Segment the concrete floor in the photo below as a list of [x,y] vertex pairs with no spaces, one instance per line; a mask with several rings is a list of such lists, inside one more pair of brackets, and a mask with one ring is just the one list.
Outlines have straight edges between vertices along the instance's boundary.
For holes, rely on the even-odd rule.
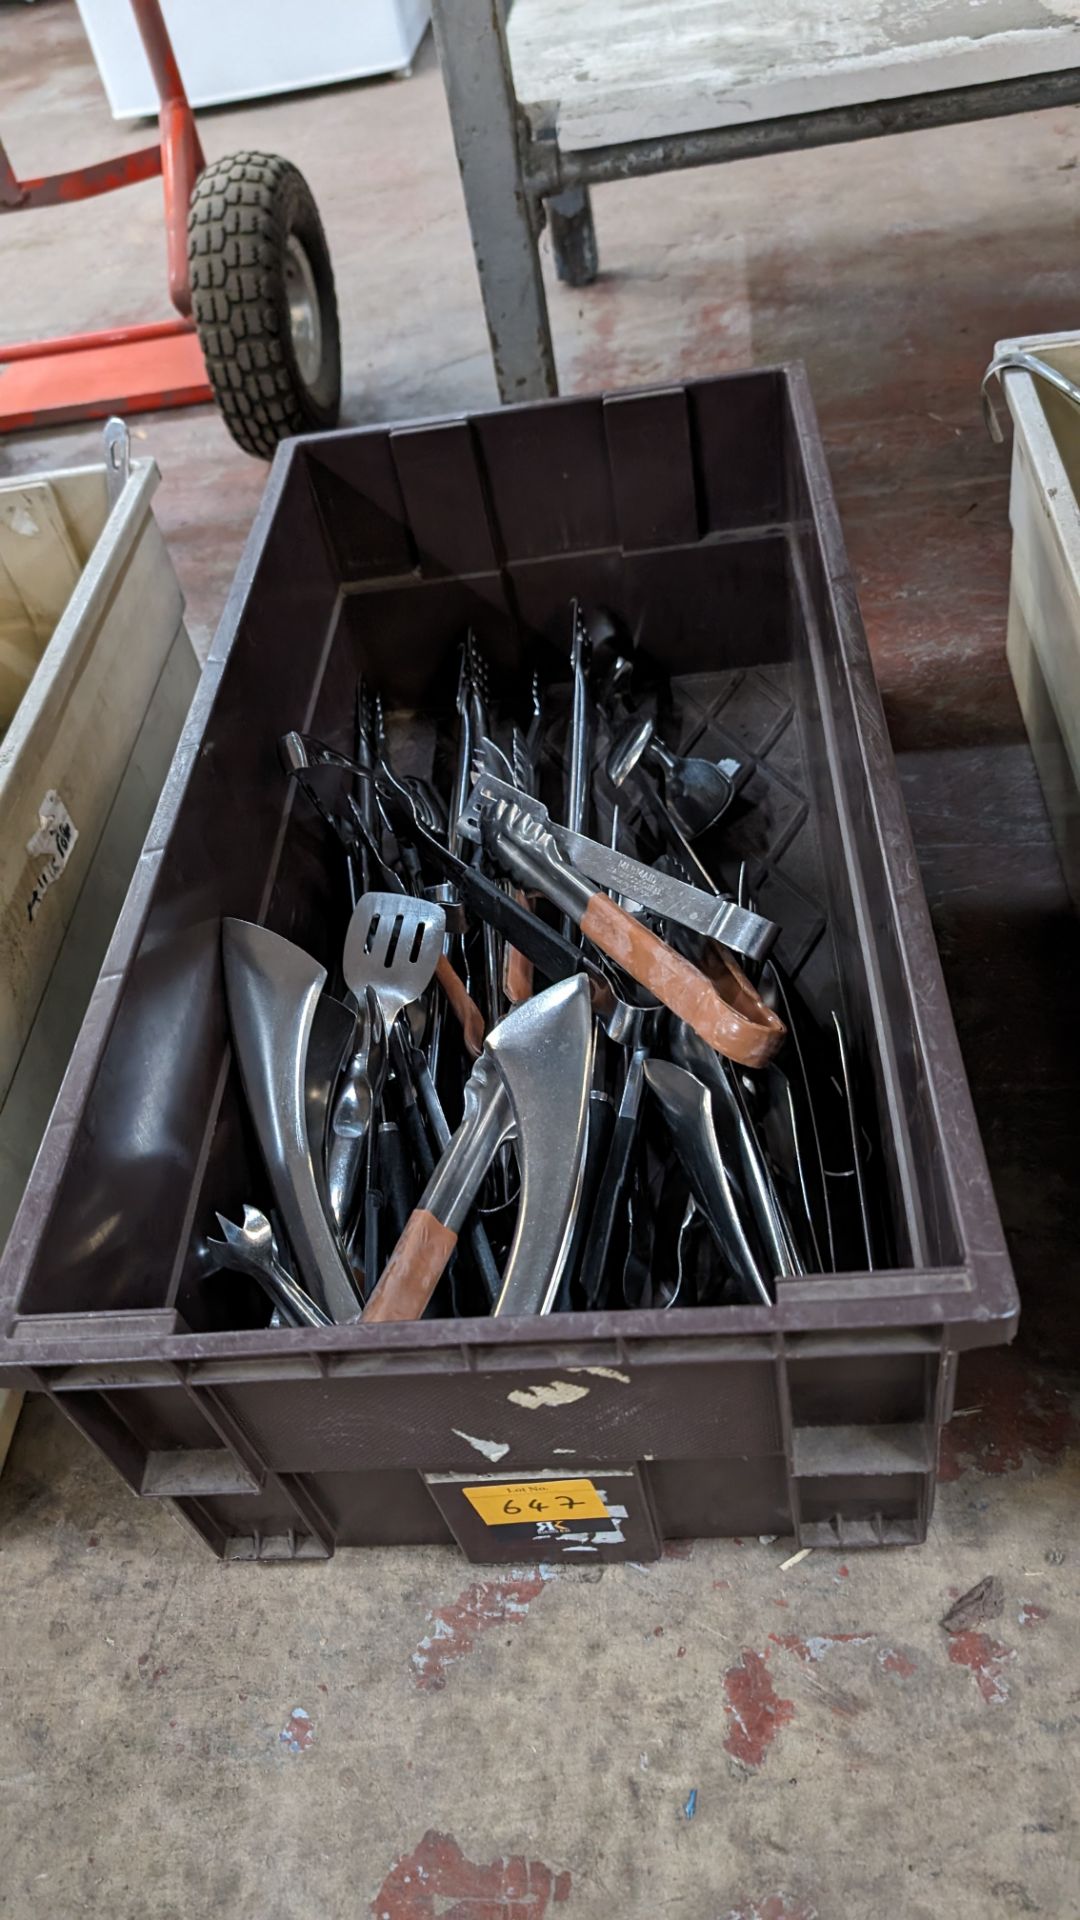
[[[655,1566],[487,1579],[447,1550],[349,1553],[318,1567],[218,1566],[154,1503],[140,1505],[44,1403],[27,1407],[0,1488],[1,1912],[12,1917],[298,1920],[317,1914],[408,1920],[524,1920],[669,1914],[686,1920],[981,1920],[1080,1915],[1077,1808],[1080,1403],[1074,1393],[1080,1302],[1077,943],[1004,662],[1008,457],[985,439],[977,381],[996,337],[1076,324],[1080,111],[1068,111],[608,188],[595,196],[604,275],[588,293],[551,292],[559,362],[566,389],[643,383],[798,355],[809,363],[970,1074],[1025,1302],[1021,1342],[965,1366],[929,1545],[841,1561],[819,1551],[785,1573],[791,1543],[711,1542],[676,1549]],[[202,116],[208,153],[263,146],[289,153],[311,179],[330,236],[344,320],[348,420],[379,420],[490,402],[493,383],[439,80],[428,48],[412,81],[355,87]],[[166,312],[158,192],[152,185],[118,199],[5,222],[4,329],[10,338]],[[264,479],[209,410],[142,419],[134,430],[165,473],[158,501],[200,645],[207,645]],[[112,128],[72,5],[0,6],[0,126],[19,171],[44,171],[145,137]],[[87,457],[93,430],[11,440],[0,469],[25,471]],[[949,1638],[937,1623],[953,1599],[989,1573],[1000,1580],[1001,1608]]]

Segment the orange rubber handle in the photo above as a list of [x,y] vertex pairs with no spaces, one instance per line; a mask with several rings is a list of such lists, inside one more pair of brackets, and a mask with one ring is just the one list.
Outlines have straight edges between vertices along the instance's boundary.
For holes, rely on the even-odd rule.
[[436,964],[435,975],[457,1020],[461,1026],[466,1050],[474,1060],[478,1058],[483,1049],[484,1035],[484,1021],[480,1010],[451,964],[446,954],[440,956]]
[[[503,989],[506,999],[514,1006],[531,998],[534,990],[534,971],[532,962],[508,943],[504,950]],[[514,889],[514,896],[520,906],[529,906],[528,898],[522,890]]]
[[712,1048],[729,1058],[750,1067],[764,1065],[777,1051],[786,1033],[783,1022],[758,996],[745,976],[722,955],[724,992],[707,975],[642,926],[601,891],[592,896],[579,924],[588,938],[679,1017]]
[[360,1317],[363,1322],[377,1323],[420,1319],[456,1246],[458,1235],[427,1210],[417,1208],[410,1216]]
[[748,1020],[778,1033],[777,1048],[786,1034],[786,1027],[778,1015],[768,1007],[729,951],[717,942],[710,940],[705,943],[703,971],[734,1010]]

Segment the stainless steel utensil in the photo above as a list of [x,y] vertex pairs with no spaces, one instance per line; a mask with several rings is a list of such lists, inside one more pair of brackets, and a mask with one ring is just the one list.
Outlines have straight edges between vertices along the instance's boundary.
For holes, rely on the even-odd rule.
[[760,1261],[748,1239],[744,1227],[744,1204],[734,1172],[721,1152],[716,1133],[709,1091],[694,1075],[670,1061],[652,1059],[644,1067],[647,1082],[660,1103],[695,1197],[710,1227],[723,1260],[750,1303],[772,1305],[773,1295]]
[[531,1314],[551,1311],[569,1248],[584,1163],[594,1038],[588,983],[577,975],[516,1006],[486,1037],[483,1053],[466,1084],[464,1117],[436,1168],[365,1309],[364,1320],[415,1319],[422,1314],[447,1263],[488,1166],[504,1140],[514,1137],[520,1174],[520,1197],[515,1231],[494,1313]]
[[483,777],[476,785],[464,820],[469,831],[480,833],[485,847],[524,888],[537,890],[574,921],[590,941],[623,970],[692,1026],[710,1046],[745,1064],[757,1065],[772,1055],[783,1040],[783,1023],[769,1010],[719,947],[711,949],[710,963],[720,967],[729,996],[725,998],[711,978],[637,922],[581,874],[562,851],[546,821],[516,789]]
[[590,1309],[602,1304],[612,1277],[609,1266],[616,1237],[626,1213],[627,1186],[645,1088],[644,1069],[649,1053],[643,1044],[637,1044],[631,1052],[613,1121],[606,1156],[582,1249],[580,1268],[580,1283],[585,1306]]
[[843,1099],[849,1132],[852,1160],[852,1173],[855,1181],[860,1227],[865,1249],[866,1271],[874,1271],[873,1245],[868,1198],[863,1167],[861,1142],[845,1031],[838,1013],[834,1009],[832,1019],[837,1049]]
[[356,1027],[356,1011],[324,992],[317,1002],[305,1062],[305,1111],[309,1145],[315,1165],[325,1165],[332,1100],[345,1059],[354,1042]]
[[[486,659],[471,629],[467,636],[463,656],[463,670],[465,708],[459,740],[459,754],[468,754],[465,764],[466,776],[470,770],[475,743],[491,734],[488,712],[489,677]],[[497,1024],[503,1010],[502,991],[502,945],[494,927],[486,920],[481,928],[484,986],[483,1000],[486,1026]],[[458,816],[455,812],[451,827],[451,849],[457,851],[455,832]]]
[[325,1156],[328,1199],[332,1217],[340,1237],[346,1242],[357,1181],[376,1102],[385,1076],[385,1038],[378,1002],[370,989],[360,1002],[354,1021],[355,1043],[333,1099]]
[[398,1014],[426,991],[434,975],[445,933],[444,908],[431,901],[410,895],[386,892],[371,892],[361,897],[351,916],[344,945],[343,970],[346,983],[360,1004],[370,988],[379,1010],[384,1036],[388,1039]]
[[342,963],[345,980],[360,1009],[359,1044],[350,1061],[333,1111],[333,1142],[328,1172],[331,1203],[339,1231],[346,1232],[374,1109],[381,1096],[386,1071],[390,1036],[397,1016],[428,989],[443,949],[446,916],[441,906],[413,895],[373,891],[361,896],[349,920]]
[[567,748],[566,825],[571,832],[581,833],[585,828],[589,789],[590,749],[589,699],[587,675],[591,646],[579,604],[575,598],[571,610],[571,656],[572,696]]
[[312,1154],[308,1137],[306,1099],[308,1048],[316,1006],[327,976],[325,970],[299,947],[264,927],[230,918],[223,922],[222,935],[226,998],[241,1079],[274,1193],[305,1288],[336,1322],[357,1318],[360,1304],[344,1254],[330,1222],[323,1169]]
[[[532,815],[576,868],[589,879],[660,916],[720,942],[743,957],[759,962],[768,954],[779,932],[774,923],[738,904],[705,891],[583,835],[574,833],[554,822],[544,804],[495,772],[494,760],[480,760],[477,777],[460,822],[463,837],[482,838],[484,802],[510,802]],[[496,747],[493,754],[505,765],[505,759]]]
[[743,1192],[773,1273],[787,1277],[803,1270],[791,1229],[773,1185],[765,1159],[739,1094],[733,1070],[680,1021],[670,1022],[670,1049],[672,1061],[692,1074],[708,1088],[713,1100],[713,1123],[719,1140],[731,1143]]
[[739,762],[728,759],[720,762],[676,755],[661,741],[652,718],[642,717],[631,721],[613,742],[604,767],[608,777],[617,788],[642,764],[663,777],[663,802],[683,835],[692,840],[716,826],[735,794],[735,778],[740,770]]
[[324,1327],[334,1324],[330,1318],[298,1284],[281,1261],[270,1222],[261,1211],[245,1204],[243,1226],[237,1226],[220,1213],[216,1215],[224,1239],[207,1238],[206,1245],[220,1266],[244,1273],[256,1279],[286,1324],[297,1326]]

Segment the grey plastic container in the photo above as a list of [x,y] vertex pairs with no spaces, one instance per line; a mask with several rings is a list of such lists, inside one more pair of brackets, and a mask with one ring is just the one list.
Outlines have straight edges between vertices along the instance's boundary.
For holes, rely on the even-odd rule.
[[[793,366],[645,392],[596,396],[294,441],[280,449],[180,748],[0,1270],[0,1381],[45,1390],[143,1496],[168,1498],[216,1552],[238,1558],[323,1558],[337,1546],[458,1540],[472,1559],[528,1561],[579,1549],[532,1526],[486,1526],[462,1488],[560,1475],[593,1478],[613,1517],[583,1548],[599,1557],[648,1557],[665,1538],[768,1531],[841,1548],[921,1540],[932,1507],[939,1428],[950,1412],[958,1351],[1011,1338],[1018,1308],[804,374]],[[563,633],[573,593],[611,608],[678,679],[685,738],[728,742],[753,764],[746,832],[760,903],[785,925],[783,955],[811,1006],[842,1010],[878,1164],[884,1270],[810,1276],[780,1284],[776,1305],[274,1332],[245,1283],[211,1275],[202,1242],[215,1214],[266,1193],[228,1046],[219,952],[221,916],[261,918],[331,963],[341,928],[338,880],[321,828],[282,780],[276,742],[293,725],[345,741],[358,667],[383,686],[389,707],[420,717],[449,705],[456,643],[472,623],[501,675],[522,674],[533,646]]]

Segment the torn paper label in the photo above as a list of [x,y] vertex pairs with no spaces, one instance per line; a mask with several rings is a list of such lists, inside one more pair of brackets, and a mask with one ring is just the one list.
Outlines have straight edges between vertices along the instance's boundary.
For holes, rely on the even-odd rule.
[[521,1407],[531,1410],[564,1406],[587,1397],[589,1388],[564,1381],[556,1380],[549,1383],[537,1383],[527,1388],[511,1390],[507,1397],[509,1401]]
[[33,922],[48,889],[59,879],[65,868],[78,838],[78,832],[65,805],[55,790],[48,790],[38,808],[39,827],[27,842],[27,853],[32,864],[32,874],[26,900],[27,921]]
[[494,1464],[501,1460],[510,1450],[509,1443],[504,1443],[471,1435],[459,1429],[454,1428],[450,1430]]

